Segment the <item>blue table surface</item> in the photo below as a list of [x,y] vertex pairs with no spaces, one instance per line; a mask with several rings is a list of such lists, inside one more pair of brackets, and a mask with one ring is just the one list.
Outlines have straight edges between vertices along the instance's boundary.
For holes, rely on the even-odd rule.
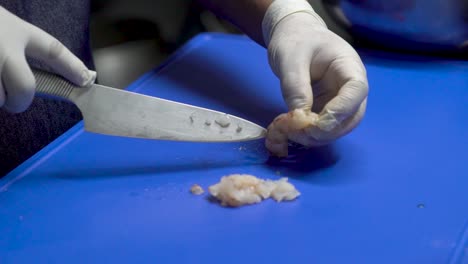
[[[362,50],[360,54],[368,70],[370,92],[366,117],[357,129],[330,146],[312,150],[294,149],[290,158],[281,161],[269,158],[262,140],[242,143],[187,143],[125,138],[93,134],[84,131],[80,123],[0,181],[0,263],[375,263],[468,263],[468,66],[468,62],[396,55]],[[246,37],[217,34],[202,34],[191,40],[162,66],[146,74],[130,86],[128,90],[227,112],[253,121],[265,126],[278,114],[286,111],[279,87],[279,82],[268,66],[266,51]],[[234,209],[224,208],[202,196],[189,194],[189,187],[196,182],[205,188],[219,181],[220,177],[231,173],[248,173],[264,178],[288,177],[302,194],[295,202],[278,203],[268,200],[260,204]]]

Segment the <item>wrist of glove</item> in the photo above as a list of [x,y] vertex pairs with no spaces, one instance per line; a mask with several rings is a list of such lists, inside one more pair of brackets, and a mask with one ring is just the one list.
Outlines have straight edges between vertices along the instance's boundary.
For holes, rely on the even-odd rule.
[[358,54],[348,43],[328,29],[323,21],[305,0],[276,0],[269,7],[264,17],[262,25],[264,40],[267,46],[270,66],[275,74],[280,79],[282,94],[289,110],[289,114],[280,116],[270,125],[267,137],[267,146],[272,152],[282,156],[287,155],[287,140],[291,140],[307,146],[316,146],[329,143],[345,135],[357,126],[364,116],[368,92],[368,86],[365,68]]
[[96,73],[90,70],[59,41],[47,33],[31,24],[27,23],[0,6],[0,34],[2,38],[0,42],[0,107],[10,112],[17,113],[26,110],[32,102],[35,91],[35,79],[26,59],[27,57],[36,59],[44,63],[51,68],[58,74],[79,86],[86,86],[94,82],[96,77]]
[[276,26],[282,20],[290,15],[298,13],[304,13],[308,14],[312,16],[311,21],[315,21],[316,25],[326,28],[326,24],[322,19],[313,9],[307,1],[303,0],[275,0],[269,7],[262,21],[262,31],[265,44],[268,47],[273,32]]

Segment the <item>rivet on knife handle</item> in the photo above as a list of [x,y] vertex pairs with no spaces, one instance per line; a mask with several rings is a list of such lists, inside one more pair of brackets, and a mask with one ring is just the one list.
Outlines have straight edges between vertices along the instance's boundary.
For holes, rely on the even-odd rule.
[[69,97],[73,90],[77,86],[62,78],[57,75],[41,70],[36,69],[32,69],[34,75],[36,80],[36,92],[40,94],[56,97],[59,97],[65,99],[70,99]]

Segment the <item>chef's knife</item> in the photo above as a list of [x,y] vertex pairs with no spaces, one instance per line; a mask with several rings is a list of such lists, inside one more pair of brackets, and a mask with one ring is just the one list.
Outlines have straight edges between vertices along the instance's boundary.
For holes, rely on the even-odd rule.
[[252,140],[264,137],[266,131],[263,127],[244,119],[221,112],[137,93],[95,84],[88,87],[78,87],[58,75],[36,69],[32,69],[36,79],[36,94],[57,97],[71,101],[79,108],[83,116],[85,130],[90,132],[109,135],[128,137],[166,140],[200,142],[231,142]]

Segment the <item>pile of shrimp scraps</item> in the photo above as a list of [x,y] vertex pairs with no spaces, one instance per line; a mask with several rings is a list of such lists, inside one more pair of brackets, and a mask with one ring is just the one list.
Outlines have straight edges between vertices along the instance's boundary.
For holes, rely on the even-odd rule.
[[280,157],[284,157],[288,156],[288,140],[301,144],[307,147],[324,145],[323,144],[327,143],[322,140],[320,142],[315,138],[310,135],[317,135],[316,130],[320,129],[314,125],[318,119],[318,115],[314,112],[297,109],[286,113],[282,114],[275,118],[272,123],[268,126],[267,131],[265,144],[268,150],[274,155]]
[[258,203],[270,197],[278,202],[294,200],[300,195],[300,192],[284,177],[278,180],[264,180],[248,174],[232,174],[234,175],[223,176],[220,182],[209,187],[210,194],[219,201],[222,206],[232,207],[236,207]]

